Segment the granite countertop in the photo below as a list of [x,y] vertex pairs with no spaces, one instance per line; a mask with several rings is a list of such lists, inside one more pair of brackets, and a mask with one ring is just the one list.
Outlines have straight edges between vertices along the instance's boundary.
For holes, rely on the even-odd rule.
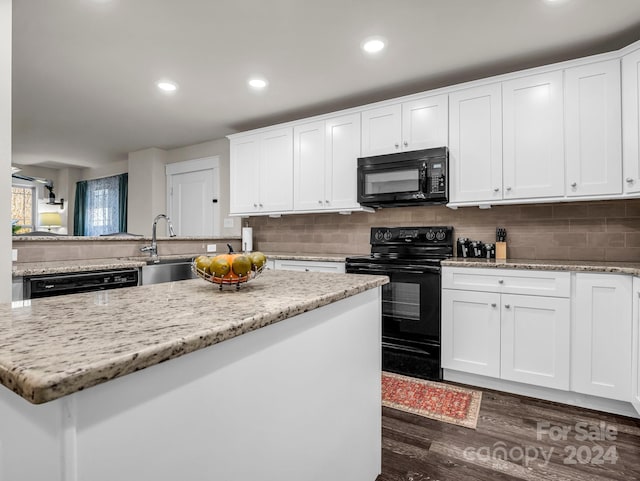
[[74,260],[56,261],[38,262],[16,263],[12,266],[12,276],[17,277],[35,275],[58,274],[64,273],[83,272],[116,269],[137,268],[146,265],[146,261],[141,259],[137,260],[124,258],[116,259],[92,259]]
[[[84,236],[62,235],[16,235],[12,236],[12,242],[29,241],[119,241],[151,241],[153,236],[147,235],[142,235],[131,234],[127,235]],[[241,236],[182,236],[172,237],[158,236],[156,241],[182,241],[215,240],[241,240]]]
[[219,292],[218,287],[198,279],[46,298],[0,305],[0,383],[34,404],[44,403],[81,390],[243,334],[382,285],[389,281],[386,276],[267,270],[259,277],[242,286],[239,291],[229,287]]
[[448,260],[442,261],[442,266],[457,267],[470,267],[489,268],[512,269],[543,270],[591,272],[620,273],[635,275],[640,275],[640,262],[634,262],[589,261],[541,260],[517,259],[497,260],[493,259],[455,258]]
[[[149,258],[148,256],[101,259],[90,259],[58,261],[14,263],[12,269],[12,276],[17,277],[35,275],[62,274],[62,273],[83,272],[112,269],[136,268],[144,266]],[[266,253],[267,259],[311,261],[342,262],[351,255],[341,254],[310,254]],[[213,256],[217,253],[200,253],[190,254],[160,255],[159,259],[172,259],[193,258],[199,255],[208,255]]]

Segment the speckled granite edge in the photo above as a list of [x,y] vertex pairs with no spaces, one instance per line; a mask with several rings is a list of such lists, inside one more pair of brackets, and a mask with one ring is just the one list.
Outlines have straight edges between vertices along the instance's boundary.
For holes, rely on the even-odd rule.
[[[354,279],[359,278],[352,287],[291,303],[284,308],[256,314],[238,321],[230,321],[222,326],[205,329],[173,340],[142,348],[131,354],[115,356],[101,362],[87,362],[86,367],[74,371],[43,375],[36,370],[24,369],[9,360],[0,358],[0,383],[33,404],[41,404],[140,370],[183,355],[224,341],[349,297],[383,285],[390,281],[385,276],[349,275]],[[157,289],[161,284],[156,286],[145,286]],[[194,280],[185,282],[199,282]]]
[[508,269],[537,270],[562,271],[590,272],[613,273],[620,273],[634,275],[640,275],[640,263],[628,262],[583,261],[530,260],[526,259],[491,260],[481,259],[451,259],[442,261],[442,266],[457,267],[489,268]]

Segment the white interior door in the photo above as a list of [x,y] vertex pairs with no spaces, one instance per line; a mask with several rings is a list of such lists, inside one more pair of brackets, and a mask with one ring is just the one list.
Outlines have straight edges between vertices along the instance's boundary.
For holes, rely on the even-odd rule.
[[168,214],[172,221],[177,236],[215,236],[220,235],[219,190],[219,157],[211,157],[170,164],[166,165],[167,181],[167,198]]

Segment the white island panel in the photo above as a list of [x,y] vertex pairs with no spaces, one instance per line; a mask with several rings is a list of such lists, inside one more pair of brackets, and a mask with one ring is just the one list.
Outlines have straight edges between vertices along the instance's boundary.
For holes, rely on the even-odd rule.
[[209,347],[38,406],[31,405],[8,390],[0,390],[2,480],[34,479],[99,481],[116,479],[191,480],[254,479],[267,480],[374,480],[380,471],[381,434],[380,379],[380,291],[378,287]]

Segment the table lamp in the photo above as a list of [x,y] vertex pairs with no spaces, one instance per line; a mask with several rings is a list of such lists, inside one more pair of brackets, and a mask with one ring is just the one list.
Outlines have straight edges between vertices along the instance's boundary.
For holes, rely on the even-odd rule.
[[40,226],[47,227],[49,232],[51,231],[51,227],[58,227],[62,226],[62,222],[61,215],[55,212],[45,212],[40,214]]

